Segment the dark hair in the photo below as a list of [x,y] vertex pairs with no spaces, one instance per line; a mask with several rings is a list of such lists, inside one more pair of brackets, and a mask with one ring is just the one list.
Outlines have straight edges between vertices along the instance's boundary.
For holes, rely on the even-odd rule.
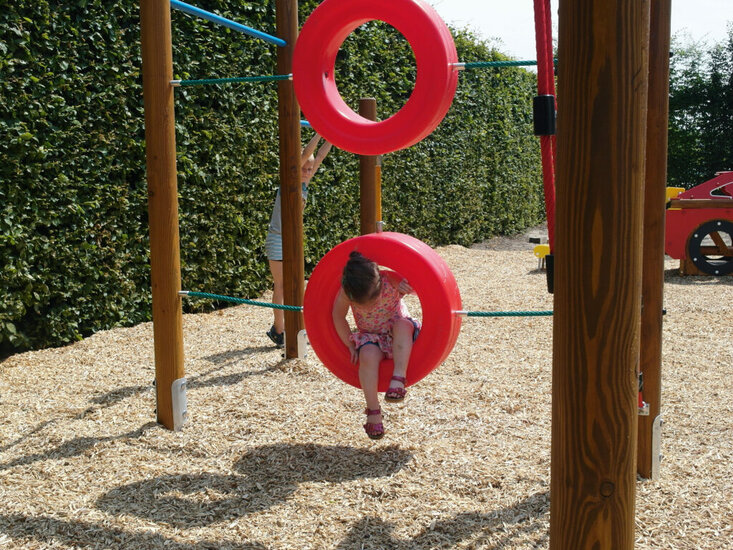
[[342,286],[347,297],[352,301],[358,303],[365,303],[377,296],[381,290],[381,282],[378,265],[373,261],[365,257],[360,253],[356,251],[352,251],[342,273]]

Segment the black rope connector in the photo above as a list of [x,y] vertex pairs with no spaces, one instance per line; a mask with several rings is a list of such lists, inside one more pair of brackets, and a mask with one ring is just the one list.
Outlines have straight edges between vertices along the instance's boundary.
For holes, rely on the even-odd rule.
[[534,97],[533,102],[534,133],[536,136],[549,135],[555,135],[556,131],[556,122],[555,99],[554,95],[543,95]]

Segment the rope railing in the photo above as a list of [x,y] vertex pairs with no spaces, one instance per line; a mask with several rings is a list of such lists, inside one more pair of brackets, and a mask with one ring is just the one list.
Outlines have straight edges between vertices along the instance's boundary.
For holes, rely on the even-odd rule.
[[[255,306],[294,311],[303,311],[303,306],[297,306],[277,304],[209,293],[190,291],[179,291],[179,295],[183,296],[192,297],[203,298],[242,304],[246,304]],[[523,317],[536,316],[552,316],[554,311],[468,311],[460,310],[455,312],[456,315],[463,315],[469,317],[500,317],[519,316]]]
[[183,80],[172,80],[170,85],[177,86],[190,86],[216,84],[241,83],[256,82],[263,82],[287,80],[292,78],[292,74],[286,75],[270,75],[260,76],[238,77],[227,78],[205,79]]
[[523,317],[536,316],[552,316],[554,311],[548,310],[544,311],[492,311],[494,312],[486,311],[456,311],[455,313],[459,315],[464,315],[468,317],[498,317],[519,316]]
[[527,60],[524,61],[520,60],[504,60],[502,61],[470,62],[464,62],[454,63],[453,66],[459,69],[473,69],[478,68],[501,67],[528,66],[537,65],[537,61]]
[[186,291],[179,291],[179,295],[183,296],[203,298],[242,304],[246,304],[255,306],[294,311],[302,311],[302,306],[296,306],[277,304],[227,296],[202,292]]
[[279,38],[246,26],[231,20],[206,11],[178,0],[170,0],[171,7],[188,14],[201,18],[254,37],[262,39],[268,42],[282,47],[286,46],[286,42]]
[[[498,67],[535,66],[539,63],[535,60],[502,60],[500,61],[489,61],[467,62],[460,62],[451,64],[458,70]],[[557,64],[557,59],[554,59],[554,63]]]

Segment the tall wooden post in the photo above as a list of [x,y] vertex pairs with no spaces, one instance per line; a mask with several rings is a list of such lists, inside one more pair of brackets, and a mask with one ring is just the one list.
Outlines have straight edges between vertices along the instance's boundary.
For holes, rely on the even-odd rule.
[[[281,211],[282,217],[283,263],[284,285],[284,304],[299,306],[303,304],[304,284],[303,213],[300,161],[301,150],[300,135],[300,110],[291,80],[283,80],[278,82]],[[276,22],[277,36],[287,42],[286,46],[278,48],[277,59],[278,74],[291,74],[294,47],[298,34],[298,0],[276,0]],[[286,358],[298,358],[298,348],[297,335],[304,327],[302,312],[292,311],[285,311]]]
[[559,18],[559,85],[563,95],[558,107],[557,188],[552,409],[550,549],[557,550],[631,550],[634,544],[634,522],[637,425],[637,377],[640,329],[643,185],[647,101],[649,0],[561,0]]
[[[381,220],[381,210],[380,199],[381,195],[378,175],[377,156],[362,156],[360,158],[360,231],[362,235],[377,232],[377,222]],[[361,98],[359,102],[359,114],[368,120],[377,121],[376,98]]]
[[150,244],[150,250],[157,402],[157,420],[168,429],[179,429],[183,422],[174,422],[172,384],[184,377],[184,367],[181,300],[178,294],[181,288],[176,165],[173,88],[170,83],[173,77],[170,9],[168,0],[142,0],[140,5],[143,79]]
[[662,320],[663,306],[665,220],[665,196],[667,168],[669,73],[669,60],[671,17],[671,0],[651,0],[650,19],[649,76],[649,96],[648,100],[645,189],[642,285],[643,306],[641,316],[641,337],[640,368],[643,375],[643,396],[649,407],[649,416],[639,416],[637,471],[642,478],[655,479],[659,476],[661,417]]

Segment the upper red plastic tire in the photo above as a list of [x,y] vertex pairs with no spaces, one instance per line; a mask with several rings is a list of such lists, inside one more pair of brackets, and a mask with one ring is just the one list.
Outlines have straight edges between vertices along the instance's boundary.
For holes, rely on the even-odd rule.
[[[292,68],[294,89],[302,110],[314,130],[339,148],[362,155],[378,155],[409,147],[429,135],[440,124],[450,107],[457,87],[458,73],[452,64],[457,62],[457,52],[449,29],[434,9],[423,0],[324,0],[312,13],[303,26],[294,49]],[[417,67],[416,82],[411,96],[401,109],[386,120],[375,122],[361,117],[344,102],[337,88],[334,73],[337,53],[347,36],[359,26],[371,20],[381,20],[399,30],[412,47]]]
[[[356,250],[380,265],[397,272],[406,278],[420,299],[422,311],[422,329],[412,349],[407,372],[407,386],[416,383],[444,361],[454,346],[460,330],[461,317],[454,312],[461,310],[460,292],[454,277],[444,260],[430,247],[414,237],[398,233],[384,232],[357,237],[339,244],[324,256],[313,271],[305,290],[303,311],[306,331],[312,348],[324,365],[336,376],[352,386],[359,387],[358,366],[351,363],[348,349],[341,341],[333,324],[332,309],[341,285],[342,272],[351,251]],[[393,361],[385,359],[380,366],[378,391],[387,391],[393,369]]]

